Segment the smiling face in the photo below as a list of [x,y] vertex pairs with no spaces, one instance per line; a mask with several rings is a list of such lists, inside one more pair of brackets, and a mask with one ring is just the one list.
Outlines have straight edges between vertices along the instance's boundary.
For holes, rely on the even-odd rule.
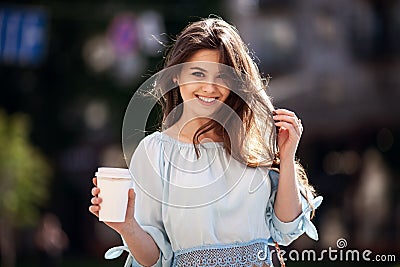
[[212,50],[204,49],[196,52],[184,65],[180,74],[177,78],[178,84],[179,82],[180,93],[184,102],[184,112],[191,112],[197,116],[208,116],[215,111],[218,106],[228,98],[230,92],[224,80],[224,74],[221,69],[222,66],[219,62],[219,54],[217,50]]

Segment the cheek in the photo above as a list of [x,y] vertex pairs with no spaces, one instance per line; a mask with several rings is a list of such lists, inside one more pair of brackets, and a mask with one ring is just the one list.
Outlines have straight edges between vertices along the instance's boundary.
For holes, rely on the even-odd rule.
[[181,85],[179,90],[182,98],[184,100],[190,99],[195,97],[193,95],[193,90],[190,85],[183,85],[183,86]]
[[225,88],[221,90],[221,94],[223,95],[223,99],[226,100],[230,94],[230,90]]

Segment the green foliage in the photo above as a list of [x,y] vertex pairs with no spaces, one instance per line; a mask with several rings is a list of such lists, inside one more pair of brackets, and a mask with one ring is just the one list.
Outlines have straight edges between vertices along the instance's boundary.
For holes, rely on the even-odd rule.
[[51,172],[50,167],[44,157],[29,141],[29,118],[27,115],[19,114],[8,116],[4,112],[0,110],[0,206],[0,213],[2,217],[14,226],[24,226],[34,224],[38,218],[39,214],[38,208],[47,200],[48,192],[48,184]]

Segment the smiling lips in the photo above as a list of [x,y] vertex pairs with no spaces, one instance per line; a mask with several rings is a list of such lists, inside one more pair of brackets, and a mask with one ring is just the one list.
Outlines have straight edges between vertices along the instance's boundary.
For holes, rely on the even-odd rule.
[[205,105],[211,105],[215,102],[217,98],[215,97],[206,97],[197,95],[197,98],[201,101],[199,102]]

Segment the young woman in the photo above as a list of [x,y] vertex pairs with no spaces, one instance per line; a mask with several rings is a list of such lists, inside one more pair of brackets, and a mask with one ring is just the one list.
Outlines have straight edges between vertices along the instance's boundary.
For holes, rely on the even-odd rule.
[[[219,18],[208,18],[188,25],[181,33],[167,55],[164,69],[175,70],[160,76],[155,91],[162,95],[161,103],[164,114],[162,131],[148,135],[141,141],[132,158],[130,168],[135,180],[134,190],[130,190],[125,223],[105,223],[122,236],[125,245],[109,251],[109,258],[120,255],[123,248],[129,252],[127,266],[273,266],[268,245],[275,242],[286,246],[305,232],[313,239],[318,239],[316,230],[309,218],[322,201],[322,197],[314,198],[314,190],[308,183],[304,170],[296,160],[295,155],[303,130],[301,122],[293,112],[283,109],[275,109],[266,93],[266,80],[261,77],[248,49],[233,26]],[[101,200],[98,196],[100,189],[95,186],[92,190],[92,204],[89,209],[97,217]]]

